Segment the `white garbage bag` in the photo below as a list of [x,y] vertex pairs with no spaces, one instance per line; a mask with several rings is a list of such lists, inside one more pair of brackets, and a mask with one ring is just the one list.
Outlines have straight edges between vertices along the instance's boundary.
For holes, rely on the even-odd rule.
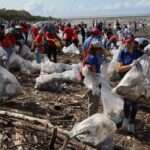
[[96,114],[88,118],[74,126],[74,127],[70,132],[70,134],[69,134],[71,138],[76,137],[81,141],[89,144],[94,146],[98,146],[101,143],[106,139],[114,134],[116,130],[116,126],[115,123],[106,116],[103,114]]
[[19,47],[17,44],[14,49],[15,52],[21,57],[27,60],[33,60],[34,56],[30,49],[27,45],[23,45],[22,49],[19,51]]
[[41,64],[38,64],[34,59],[31,63],[31,72],[34,73],[40,73],[41,69]]
[[112,88],[109,84],[109,83],[105,78],[101,78],[101,99],[103,106],[103,111],[106,116],[107,116],[116,123],[120,123],[122,119],[123,111],[122,113],[124,106],[124,102],[122,98],[117,94],[112,92]]
[[123,96],[128,99],[135,101],[137,101],[141,99],[139,98],[144,96],[148,101],[148,98],[150,98],[145,96],[149,96],[149,92],[148,92],[150,85],[150,56],[148,55],[149,51],[145,51],[148,53],[146,54],[145,54],[140,58],[139,59],[139,63],[131,68],[131,69],[124,77],[120,82],[113,90],[113,92],[115,92]]
[[22,49],[20,53],[20,56],[25,59],[29,60],[33,60],[33,55],[30,49],[27,45],[23,45]]
[[60,73],[45,74],[41,74],[37,79],[36,77],[36,81],[35,88],[38,89],[46,89],[47,87],[47,90],[50,86],[51,85],[55,82],[60,82],[58,81],[65,82],[78,82],[77,76],[78,70],[74,69],[72,70],[71,70]]
[[114,54],[113,58],[108,67],[107,73],[109,77],[109,79],[111,79],[115,78],[115,77],[117,73],[117,65],[118,61],[117,61],[119,53],[120,52],[116,50],[115,54]]
[[144,41],[146,41],[150,43],[150,40],[146,38],[142,37],[137,37],[139,38],[135,38],[135,42],[136,40],[139,44],[139,45],[143,44]]
[[33,73],[37,73],[40,72],[41,67],[39,66],[41,65],[37,65],[34,61],[32,62],[29,61],[24,59],[15,53],[13,53],[10,57],[8,63],[8,68],[11,69],[16,69],[20,70],[21,73],[29,75]]
[[71,46],[65,47],[64,47],[62,51],[65,53],[79,54],[80,54],[80,50],[73,44],[69,45]]
[[96,74],[91,72],[86,64],[83,68],[82,66],[82,74],[84,77],[84,81],[83,82],[86,87],[90,90],[91,90],[93,95],[100,95],[100,74]]
[[5,65],[8,59],[8,56],[6,51],[1,47],[0,48],[0,65]]
[[33,61],[31,62],[27,60],[23,60],[23,62],[21,66],[20,65],[21,69],[21,72],[29,75],[37,73],[40,73],[41,68],[41,64],[37,64],[36,61]]
[[5,97],[12,97],[17,95],[21,93],[22,89],[22,88],[20,84],[17,80],[15,76],[2,67],[0,65],[0,82],[1,80],[0,85],[0,98]]
[[113,57],[111,61],[108,66],[107,73],[107,74],[109,78],[110,79],[114,80],[112,79],[115,78],[116,73],[117,69],[116,71],[117,67],[117,61],[120,50],[118,48],[117,50],[113,50],[112,53],[113,53]]
[[148,55],[150,55],[150,44],[148,44],[144,49],[144,53]]
[[[99,79],[99,80],[101,83],[101,98],[103,106],[103,113],[101,114],[99,113],[92,116],[88,118],[74,126],[74,127],[70,132],[70,136],[71,138],[75,137],[79,139],[81,141],[89,144],[93,146],[97,146],[100,144],[104,144],[105,141],[113,136],[117,129],[116,125],[118,122],[119,124],[122,119],[122,114],[124,103],[122,99],[118,95],[111,92],[112,89],[106,76],[105,77],[106,72],[105,67],[107,68],[108,65],[107,64],[103,64],[101,75]],[[85,76],[89,73],[87,68],[84,68],[82,71],[84,76]],[[110,150],[112,149],[112,145],[103,145],[104,147],[104,149]]]
[[20,67],[23,61],[23,59],[18,55],[14,52],[13,52],[10,57],[8,61],[8,68],[11,69],[20,69]]
[[57,35],[62,41],[63,39],[63,31],[59,30],[59,33]]
[[57,63],[52,62],[45,58],[47,60],[43,60],[45,61],[41,64],[41,74],[46,74],[57,73],[61,73],[68,70],[72,70],[75,66],[78,66],[78,64],[70,65],[69,64]]

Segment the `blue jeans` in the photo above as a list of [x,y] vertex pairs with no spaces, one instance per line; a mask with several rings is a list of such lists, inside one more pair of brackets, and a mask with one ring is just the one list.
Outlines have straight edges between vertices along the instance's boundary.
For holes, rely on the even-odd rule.
[[35,58],[37,63],[40,64],[41,63],[41,59],[40,52],[39,48],[36,48],[35,51]]
[[5,48],[4,50],[7,52],[8,58],[8,60],[13,52],[13,48]]
[[130,102],[126,100],[125,99],[124,110],[125,118],[128,118],[130,122],[130,123],[134,123],[135,121],[136,115],[138,110],[138,106],[136,102]]

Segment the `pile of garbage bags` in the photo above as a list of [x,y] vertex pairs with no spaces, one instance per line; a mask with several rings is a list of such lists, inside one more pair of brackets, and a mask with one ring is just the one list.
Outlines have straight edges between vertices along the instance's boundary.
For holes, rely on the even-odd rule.
[[31,75],[34,73],[40,73],[41,69],[41,64],[37,64],[33,59],[33,55],[29,47],[25,45],[22,48],[20,53],[18,53],[18,51],[17,47],[14,48],[10,56],[8,58],[8,55],[6,51],[1,47],[0,48],[0,77],[1,81],[0,88],[0,98],[2,99],[6,97],[6,98],[10,98],[11,97],[16,96],[22,92],[22,88],[19,82],[16,78],[11,72],[12,71],[16,70],[20,71],[23,75]]
[[21,94],[22,90],[22,88],[20,84],[17,80],[16,77],[4,68],[1,66],[0,67],[0,82],[1,80],[0,87],[0,99],[3,98],[7,97],[5,98],[13,97],[19,94]]
[[80,54],[80,50],[73,44],[69,45],[71,46],[65,47],[64,47],[62,51],[65,53],[78,54]]

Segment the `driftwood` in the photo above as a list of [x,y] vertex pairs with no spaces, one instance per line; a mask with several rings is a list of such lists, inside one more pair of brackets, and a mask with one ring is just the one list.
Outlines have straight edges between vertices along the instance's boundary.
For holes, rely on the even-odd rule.
[[68,138],[70,137],[66,137],[66,138],[62,147],[60,150],[66,150],[67,146],[67,144],[68,144],[70,139]]
[[[56,140],[56,137],[62,141],[64,141],[63,147],[60,149],[65,150],[67,146],[68,145],[72,145],[72,146],[81,150],[83,150],[85,149],[85,145],[81,143],[74,139],[69,139],[68,132],[68,131],[55,127],[47,120],[37,118],[28,116],[21,114],[16,113],[7,111],[0,111],[0,116],[4,116],[4,122],[1,118],[0,120],[0,124],[4,124],[5,126],[10,124],[15,127],[18,128],[23,129],[30,128],[30,129],[42,132],[46,132],[52,136],[49,147],[50,147],[51,150],[54,149],[54,145]],[[9,120],[7,125],[7,120],[6,122],[5,118],[10,117],[11,122]],[[14,120],[11,118],[14,118],[18,120]]]
[[[12,112],[1,110],[0,111],[0,115],[6,116],[19,119],[24,120],[37,124],[39,124],[45,127],[46,128],[50,128],[51,129],[55,127],[50,123],[50,121],[43,119],[41,119],[29,116],[22,114]],[[61,133],[65,135],[68,135],[68,131],[60,129],[61,128],[57,128],[57,130]]]
[[[35,130],[43,132],[46,132],[50,134],[51,136],[53,133],[53,128],[49,129],[47,127],[47,129],[44,127],[38,125],[28,124],[29,123],[25,124],[27,123],[17,122],[12,122],[12,126],[13,125],[19,128],[26,128],[27,127],[32,129]],[[84,150],[85,149],[85,145],[79,142],[74,139],[70,140],[67,144],[69,144],[80,149],[80,150]],[[57,128],[58,132],[57,130],[57,138],[61,140],[62,141],[66,141],[67,138],[68,140],[68,136],[62,134],[62,131],[61,134]]]
[[29,116],[22,114],[12,112],[6,111],[1,110],[0,113],[0,115],[2,115],[10,117],[17,118],[23,120],[29,121],[30,122],[34,122],[35,123],[44,125],[44,126],[52,128],[54,126],[47,120],[41,119]]
[[55,149],[54,145],[57,137],[57,128],[54,128],[53,131],[52,137],[50,142],[49,149],[50,150],[55,150]]

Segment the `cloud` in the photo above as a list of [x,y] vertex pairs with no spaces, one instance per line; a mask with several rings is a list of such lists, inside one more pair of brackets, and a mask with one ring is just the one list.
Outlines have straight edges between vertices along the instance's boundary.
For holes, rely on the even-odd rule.
[[150,14],[150,0],[103,0],[105,1],[99,0],[90,0],[92,1],[86,0],[38,0],[0,0],[1,6],[0,4],[0,8],[4,8],[23,9],[27,10],[33,14],[36,15],[52,16],[57,17],[66,17],[85,16],[103,16],[108,15],[106,16],[121,15],[130,15],[143,14],[145,13]]

